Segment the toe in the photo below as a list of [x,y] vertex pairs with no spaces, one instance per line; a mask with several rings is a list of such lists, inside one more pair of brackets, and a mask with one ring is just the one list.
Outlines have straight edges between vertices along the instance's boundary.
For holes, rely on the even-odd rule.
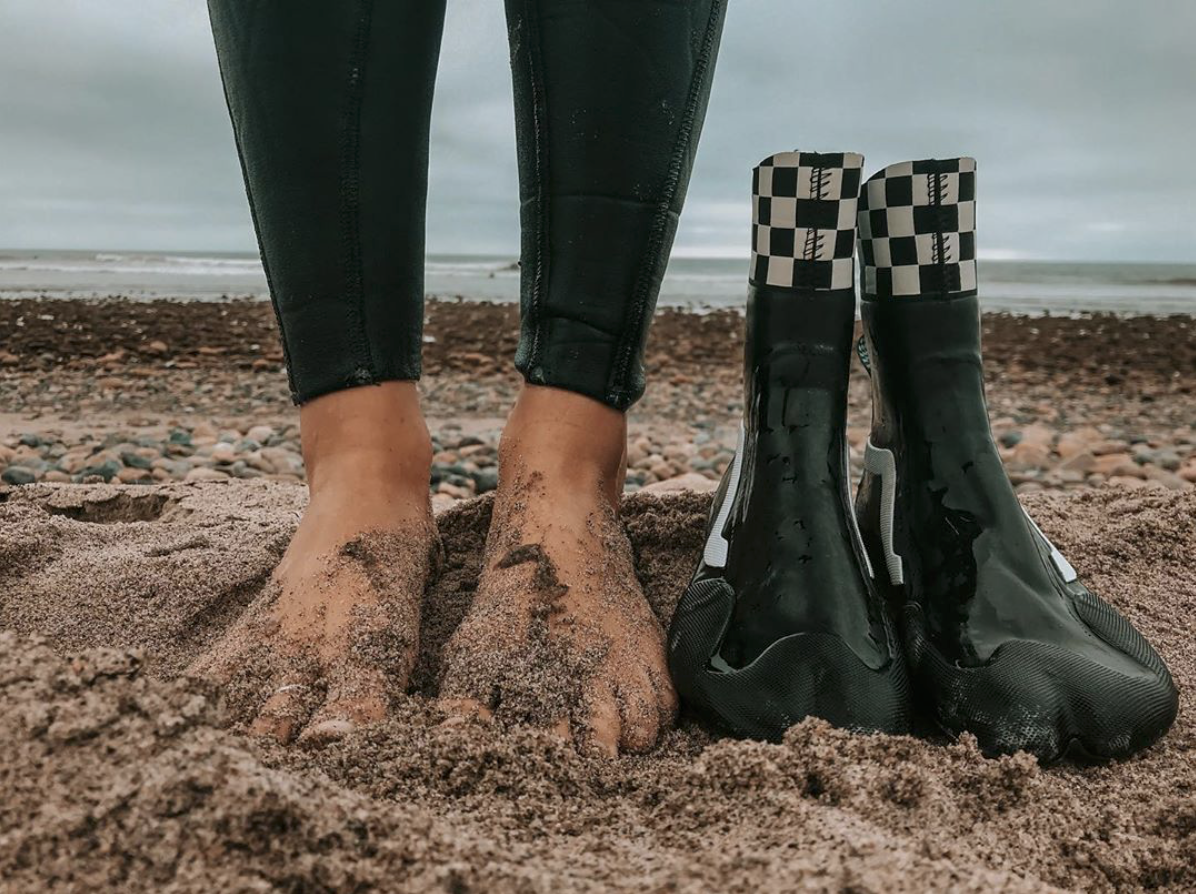
[[581,728],[574,731],[579,744],[590,747],[612,757],[618,754],[618,746],[621,736],[621,724],[619,702],[612,688],[607,683],[595,683],[588,702],[589,712]]
[[289,744],[306,723],[319,702],[321,694],[316,687],[315,681],[306,678],[300,679],[293,678],[285,680],[267,699],[248,728],[251,735],[273,739],[282,744]]
[[646,674],[641,681],[621,688],[620,709],[621,730],[620,745],[624,750],[633,752],[644,751],[652,747],[658,738],[661,720],[661,716],[656,693]]
[[341,672],[329,687],[326,699],[299,736],[298,741],[302,745],[317,746],[345,737],[358,728],[381,720],[388,714],[390,703],[385,676],[381,671],[358,668]]

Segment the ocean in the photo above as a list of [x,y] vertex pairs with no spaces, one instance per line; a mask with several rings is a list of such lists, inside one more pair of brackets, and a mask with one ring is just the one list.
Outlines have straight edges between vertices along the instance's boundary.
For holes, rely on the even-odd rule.
[[[256,255],[232,253],[49,251],[0,251],[0,298],[39,297],[67,298],[121,296],[137,299],[222,300],[232,297],[267,298],[265,278]],[[1098,263],[980,260],[981,296],[986,309],[1032,315],[1107,312],[1123,314],[1196,314],[1196,264]],[[746,259],[675,257],[669,266],[660,297],[661,306],[701,309],[743,306],[748,263]],[[480,255],[429,255],[426,268],[426,290],[430,295],[501,301],[519,300],[519,270],[512,258]]]

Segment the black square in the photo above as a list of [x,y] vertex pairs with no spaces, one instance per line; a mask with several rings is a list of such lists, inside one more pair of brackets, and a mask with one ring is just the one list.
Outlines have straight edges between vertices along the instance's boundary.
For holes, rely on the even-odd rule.
[[869,239],[865,239],[860,241],[860,247],[863,264],[866,266],[875,267],[873,241]]
[[974,231],[961,232],[959,237],[960,245],[960,261],[974,261],[976,257],[975,240],[975,235]]
[[772,184],[771,197],[787,197],[796,198],[798,185],[798,169],[793,167],[774,168],[772,174]]
[[888,227],[887,212],[883,209],[868,211],[871,233],[872,238],[888,236],[889,231]]
[[908,237],[893,237],[889,239],[890,257],[891,266],[898,266],[917,265],[918,259],[916,237],[910,236]]
[[957,232],[959,228],[958,206],[951,204],[943,205],[917,206],[913,207],[915,232],[920,234]]
[[835,242],[833,258],[850,258],[852,254],[855,238],[855,234],[854,230],[842,230],[837,232]]
[[771,198],[761,196],[758,200],[758,206],[757,223],[764,225],[771,225]]
[[767,274],[769,259],[768,255],[757,255],[754,268],[751,279],[753,283],[763,284],[767,283]]
[[839,208],[839,202],[834,200],[804,199],[797,202],[796,223],[799,228],[826,229],[836,229],[838,224]]
[[771,229],[769,240],[769,255],[779,257],[795,257],[795,231],[788,228],[777,227]]
[[885,179],[885,201],[887,207],[908,206],[913,204],[912,176],[898,176]]
[[959,202],[975,201],[975,172],[970,171],[968,172],[963,172],[959,174]]
[[800,260],[795,263],[794,272],[794,286],[803,289],[828,289],[832,287],[833,271],[833,263],[829,261],[808,261]]
[[891,297],[893,292],[892,273],[892,267],[876,268],[876,282],[875,295],[882,297]]
[[862,171],[858,168],[847,168],[842,171],[840,198],[847,199],[858,197],[860,192],[860,186]]

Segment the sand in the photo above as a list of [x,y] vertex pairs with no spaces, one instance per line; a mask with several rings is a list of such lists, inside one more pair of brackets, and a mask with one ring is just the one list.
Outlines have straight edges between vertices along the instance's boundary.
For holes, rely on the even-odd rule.
[[[1196,607],[1196,494],[1105,490],[1028,497],[1028,508],[1091,585],[1143,630],[1167,660],[1181,689],[1181,715],[1170,735],[1140,758],[1110,766],[1041,768],[1025,755],[986,761],[972,742],[852,735],[812,720],[793,728],[782,745],[716,740],[686,720],[652,753],[612,760],[581,754],[542,731],[446,716],[434,703],[441,650],[471,603],[491,507],[485,497],[439,515],[445,565],[425,601],[413,695],[400,701],[396,718],[321,749],[269,745],[238,734],[219,688],[181,676],[260,597],[303,507],[302,487],[255,481],[151,487],[37,485],[0,492],[0,630],[0,816],[0,890],[239,891],[636,891],[779,890],[895,891],[1190,890],[1196,885],[1196,737],[1191,700],[1196,664],[1191,618]],[[683,493],[627,497],[623,514],[644,589],[665,623],[697,556],[709,497]]]

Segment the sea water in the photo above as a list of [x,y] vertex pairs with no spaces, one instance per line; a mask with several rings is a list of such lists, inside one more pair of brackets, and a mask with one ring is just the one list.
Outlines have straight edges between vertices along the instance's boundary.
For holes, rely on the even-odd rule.
[[[121,296],[137,299],[223,300],[232,297],[267,298],[266,280],[257,255],[232,253],[81,251],[0,251],[0,298],[44,296],[58,298]],[[986,309],[1027,314],[1097,312],[1156,314],[1196,314],[1196,264],[1101,263],[992,260],[980,259],[981,295]],[[660,296],[660,306],[698,309],[743,307],[748,259],[675,257],[669,265]],[[429,255],[426,266],[426,291],[437,297],[518,301],[520,286],[519,264],[509,257],[474,255]]]

